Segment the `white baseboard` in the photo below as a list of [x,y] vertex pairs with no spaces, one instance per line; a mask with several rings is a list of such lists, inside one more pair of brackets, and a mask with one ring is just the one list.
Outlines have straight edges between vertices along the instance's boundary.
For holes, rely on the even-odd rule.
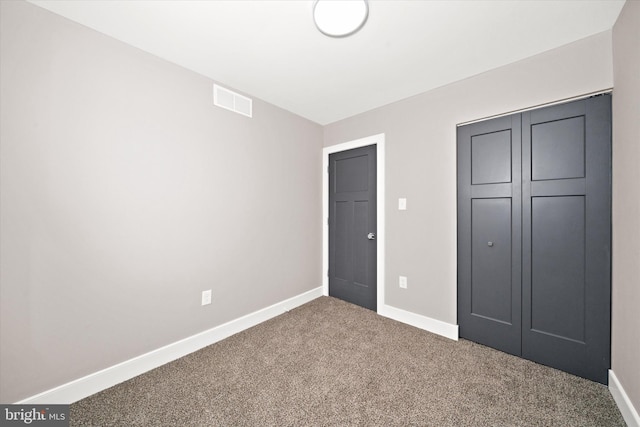
[[609,370],[609,389],[628,427],[640,427],[640,416],[616,376],[613,370]]
[[435,319],[424,316],[400,309],[387,305],[383,305],[382,307],[378,307],[377,313],[382,316],[431,332],[445,337],[457,341],[459,336],[458,331],[458,325],[451,324]]
[[15,404],[69,404],[108,388],[217,342],[322,296],[322,286],[312,290],[205,331],[186,338],[110,367],[22,400]]

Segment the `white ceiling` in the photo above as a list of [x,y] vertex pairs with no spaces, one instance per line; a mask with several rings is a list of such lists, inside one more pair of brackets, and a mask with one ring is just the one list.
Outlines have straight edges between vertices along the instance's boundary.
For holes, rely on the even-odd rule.
[[327,124],[551,49],[612,28],[625,0],[586,0],[428,1],[370,0],[369,19],[361,31],[347,38],[331,38],[319,33],[312,21],[313,1],[179,1],[57,0],[53,1],[31,0],[37,5],[191,70],[212,78],[222,84],[264,100],[321,124]]

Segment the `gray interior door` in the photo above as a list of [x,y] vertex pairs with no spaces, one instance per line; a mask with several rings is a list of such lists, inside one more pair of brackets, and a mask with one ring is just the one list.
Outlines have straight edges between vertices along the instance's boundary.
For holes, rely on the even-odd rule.
[[611,109],[610,96],[599,96],[589,99],[523,113],[523,278],[523,320],[522,353],[524,357],[548,365],[606,384],[610,365],[610,316],[611,142]]
[[515,355],[521,354],[521,230],[521,119],[519,115],[514,115],[458,128],[458,318],[461,336]]
[[605,95],[464,126],[458,129],[458,318],[461,336],[595,381],[606,383],[610,359],[611,121],[610,96]]
[[375,311],[377,304],[377,270],[376,261],[377,247],[375,238],[376,226],[376,145],[364,147],[329,155],[329,295],[333,296]]

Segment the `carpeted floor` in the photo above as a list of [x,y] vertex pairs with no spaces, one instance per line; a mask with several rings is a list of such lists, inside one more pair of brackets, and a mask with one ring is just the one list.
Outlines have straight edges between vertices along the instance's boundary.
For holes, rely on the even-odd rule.
[[375,313],[330,297],[322,297],[294,310],[185,357],[77,402],[71,406],[71,426],[439,426],[625,426],[624,422],[606,386],[546,367],[464,340],[457,342],[379,316]]

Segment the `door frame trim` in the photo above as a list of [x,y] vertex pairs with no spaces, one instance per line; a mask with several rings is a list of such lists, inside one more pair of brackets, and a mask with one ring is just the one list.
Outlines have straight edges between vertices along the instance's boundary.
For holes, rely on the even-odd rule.
[[385,285],[384,281],[385,275],[385,171],[385,133],[378,134],[326,147],[324,147],[322,160],[323,186],[322,192],[323,196],[323,229],[322,244],[323,248],[322,261],[322,292],[324,296],[329,296],[329,283],[328,278],[329,258],[328,254],[329,248],[328,242],[329,230],[328,222],[329,214],[329,176],[328,172],[329,162],[329,155],[335,153],[372,145],[376,145],[376,160],[377,204],[376,208],[377,214],[377,228],[376,232],[377,248],[377,279],[376,283],[377,305],[377,312],[380,313],[381,308],[385,306]]

